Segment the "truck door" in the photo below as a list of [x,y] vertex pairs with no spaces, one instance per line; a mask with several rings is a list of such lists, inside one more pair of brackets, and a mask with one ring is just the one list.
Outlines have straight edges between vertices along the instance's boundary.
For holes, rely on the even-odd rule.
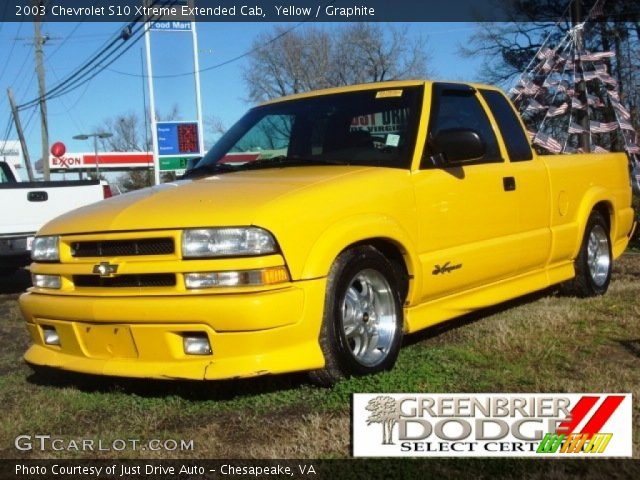
[[[420,170],[413,173],[417,212],[420,221],[418,246],[424,274],[421,300],[426,301],[508,278],[518,272],[521,247],[518,242],[517,203],[512,186],[513,173],[509,163],[502,157],[495,128],[478,93],[470,86],[456,84],[434,83],[433,87],[427,139]],[[459,166],[444,166],[435,159],[428,142],[441,130],[458,128],[471,129],[479,134],[486,147],[484,156],[476,161]]]
[[517,223],[520,248],[519,263],[521,273],[544,268],[548,261],[551,248],[551,231],[550,226],[551,204],[550,182],[546,166],[542,160],[533,154],[522,123],[511,104],[501,92],[495,90],[481,89],[480,93],[488,105],[498,126],[511,167],[514,186],[513,196],[517,207]]

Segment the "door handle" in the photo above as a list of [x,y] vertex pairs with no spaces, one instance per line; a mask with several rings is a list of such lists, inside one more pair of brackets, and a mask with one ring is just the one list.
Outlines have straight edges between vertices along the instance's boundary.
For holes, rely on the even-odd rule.
[[505,191],[515,191],[516,189],[516,181],[514,177],[503,177],[503,186]]
[[27,193],[27,200],[30,202],[40,202],[47,201],[48,199],[48,193],[45,191],[32,191]]

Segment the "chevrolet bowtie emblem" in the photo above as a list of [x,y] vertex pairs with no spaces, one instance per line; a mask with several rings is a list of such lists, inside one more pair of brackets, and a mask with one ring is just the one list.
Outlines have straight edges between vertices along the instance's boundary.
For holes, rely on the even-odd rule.
[[117,273],[118,268],[118,264],[111,264],[108,262],[101,262],[101,263],[93,267],[93,273],[101,276],[102,277],[110,277]]

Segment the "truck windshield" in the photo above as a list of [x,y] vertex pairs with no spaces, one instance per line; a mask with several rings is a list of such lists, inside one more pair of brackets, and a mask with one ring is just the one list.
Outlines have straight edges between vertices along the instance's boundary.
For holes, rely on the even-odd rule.
[[422,87],[411,87],[376,89],[319,96],[276,103],[253,108],[229,130],[196,166],[192,172],[223,172],[250,169],[329,164],[334,165],[358,165],[409,168],[414,148],[422,96]]

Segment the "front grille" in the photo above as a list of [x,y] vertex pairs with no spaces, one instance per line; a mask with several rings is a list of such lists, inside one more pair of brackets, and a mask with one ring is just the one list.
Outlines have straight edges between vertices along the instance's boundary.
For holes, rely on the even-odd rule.
[[150,239],[118,240],[99,241],[73,242],[71,246],[71,252],[73,257],[104,257],[127,256],[154,255],[174,254],[174,242],[173,238],[152,238]]
[[97,275],[74,275],[73,280],[76,287],[105,287],[109,288],[142,287],[172,287],[176,285],[176,278],[174,274],[140,274],[138,275],[121,275],[113,277],[101,277]]

